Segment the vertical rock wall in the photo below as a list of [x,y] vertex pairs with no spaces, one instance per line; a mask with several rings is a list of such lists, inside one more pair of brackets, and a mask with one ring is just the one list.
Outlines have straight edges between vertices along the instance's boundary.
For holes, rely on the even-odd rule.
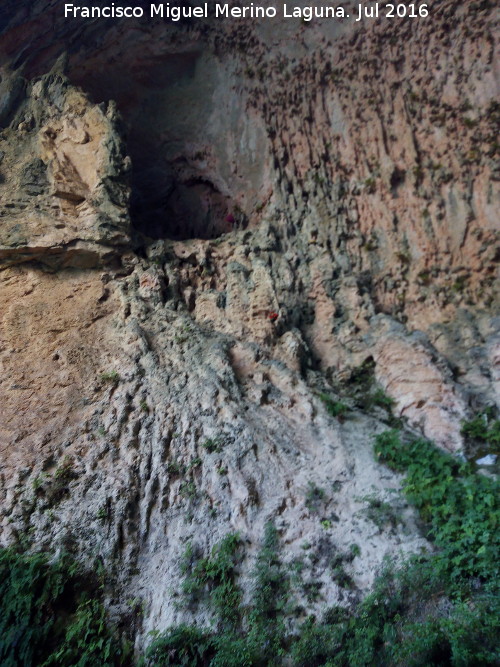
[[[230,531],[238,530],[248,542],[243,574],[248,573],[266,521],[276,521],[290,562],[310,544],[305,576],[320,583],[323,602],[351,604],[367,591],[384,557],[426,546],[402,500],[394,500],[401,523],[379,530],[363,515],[363,497],[373,490],[390,499],[400,480],[372,460],[372,436],[392,423],[384,409],[371,407],[358,382],[371,374],[395,403],[394,415],[450,451],[462,451],[460,420],[498,401],[497,237],[498,231],[498,10],[489,3],[444,2],[431,22],[378,24],[363,33],[316,22],[269,31],[264,24],[199,22],[185,25],[87,24],[61,22],[50,8],[44,15],[22,4],[0,39],[3,56],[0,149],[0,320],[1,405],[0,538],[5,545],[27,532],[40,548],[70,548],[86,561],[103,560],[122,596],[145,599],[144,632],[188,617],[174,605],[181,553],[190,539],[204,551]],[[346,565],[356,586],[350,591],[332,577],[327,563],[362,542],[362,552]],[[345,422],[330,416],[319,394],[326,392],[351,408]],[[64,76],[53,64],[69,43]],[[40,24],[53,19],[53,34],[42,35]],[[323,490],[319,503],[310,503],[311,487]],[[304,608],[316,608],[304,593]]]

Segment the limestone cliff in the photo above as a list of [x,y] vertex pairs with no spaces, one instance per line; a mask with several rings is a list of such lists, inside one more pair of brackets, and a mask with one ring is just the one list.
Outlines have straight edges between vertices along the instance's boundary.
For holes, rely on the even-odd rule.
[[[180,554],[191,539],[205,551],[229,531],[238,530],[248,543],[246,565],[249,569],[266,521],[275,520],[291,560],[307,542],[321,555],[310,561],[308,574],[321,582],[322,601],[350,603],[366,592],[385,556],[426,546],[410,510],[401,504],[402,519],[396,528],[378,531],[363,514],[363,497],[374,491],[388,498],[401,480],[373,460],[371,439],[396,418],[449,451],[465,453],[460,421],[489,405],[500,407],[500,332],[498,315],[499,143],[498,10],[493,3],[444,0],[430,21],[373,23],[362,28],[350,24],[211,21],[86,22],[65,21],[56,2],[6,4],[0,42],[0,184],[1,540],[5,545],[27,531],[38,546],[73,549],[83,560],[103,559],[123,599],[139,597],[146,602],[141,635],[185,617],[173,602]],[[321,553],[344,553],[359,541],[364,549],[348,566],[356,588],[346,590],[328,575]],[[344,402],[350,410],[345,420],[329,416],[322,393]],[[377,385],[394,401],[393,417],[372,399]],[[318,502],[310,503],[313,488],[324,490]],[[321,602],[304,599],[304,606],[313,609]]]

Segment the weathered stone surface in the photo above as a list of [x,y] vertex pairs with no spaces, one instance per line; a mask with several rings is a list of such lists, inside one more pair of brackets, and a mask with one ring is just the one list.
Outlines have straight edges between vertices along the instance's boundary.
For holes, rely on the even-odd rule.
[[[180,557],[189,539],[204,549],[231,530],[239,530],[249,542],[249,563],[260,541],[266,521],[274,518],[284,541],[286,559],[301,556],[305,542],[322,557],[312,559],[307,575],[322,582],[322,593],[329,601],[352,602],[369,586],[385,555],[426,546],[418,535],[411,512],[398,500],[402,519],[397,530],[380,531],[362,515],[363,495],[375,492],[387,499],[399,485],[398,478],[374,462],[370,439],[383,425],[357,411],[342,425],[328,415],[313,389],[296,370],[277,360],[262,346],[212,331],[192,320],[188,313],[164,304],[154,273],[140,266],[126,279],[79,271],[45,275],[31,269],[13,268],[2,272],[2,290],[8,305],[2,313],[3,420],[2,425],[2,540],[8,541],[30,526],[39,547],[70,548],[90,559],[98,552],[129,595],[144,598],[148,609],[145,631],[187,618],[173,603]],[[348,567],[359,590],[345,591],[330,576],[323,560],[348,551],[351,544],[361,542],[363,555]],[[307,504],[309,485],[323,489],[324,497],[316,508]],[[56,471],[67,465],[73,474],[60,490]]]
[[[63,76],[53,73],[30,82],[22,99],[18,92],[7,113],[13,118],[0,137],[0,149],[2,153],[0,192],[0,267],[36,260],[54,268],[69,267],[90,268],[108,260],[129,242],[128,188],[126,179],[127,163],[113,103],[106,109],[91,103],[83,92],[71,86]],[[12,97],[17,90],[19,79],[11,77]]]
[[[277,522],[289,561],[309,542],[312,555],[306,574],[321,582],[326,604],[350,604],[367,591],[384,556],[426,547],[411,513],[395,493],[401,480],[372,460],[372,435],[388,427],[385,412],[356,409],[350,392],[357,369],[367,363],[411,430],[456,453],[462,451],[461,420],[487,405],[499,405],[500,369],[497,270],[498,202],[498,10],[490,5],[445,0],[431,22],[374,24],[362,33],[345,26],[216,22],[180,25],[123,23],[93,25],[60,21],[55,6],[37,14],[45,2],[19,3],[0,39],[3,58],[1,119],[0,316],[1,407],[0,540],[6,544],[28,529],[40,547],[71,548],[84,560],[103,559],[123,597],[146,600],[143,633],[187,618],[173,603],[180,555],[190,539],[206,551],[229,531],[239,530],[248,543],[243,578],[249,572],[266,520]],[[402,513],[402,525],[380,531],[359,513],[372,487]],[[361,554],[348,566],[357,588],[346,592],[328,574],[325,557],[354,543],[362,544]],[[343,424],[329,416],[317,394],[327,392],[353,408]],[[326,491],[318,508],[306,504],[309,482]],[[65,77],[50,68],[70,42]],[[54,483],[61,465],[72,470],[63,488]],[[43,21],[53,22],[53,35],[42,34]],[[317,612],[319,603],[303,601],[305,609]],[[122,115],[128,138],[125,145],[118,116]]]

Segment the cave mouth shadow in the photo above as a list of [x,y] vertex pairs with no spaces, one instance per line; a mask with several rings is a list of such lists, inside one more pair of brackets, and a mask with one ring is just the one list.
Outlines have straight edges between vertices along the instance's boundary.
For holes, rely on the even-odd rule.
[[[139,62],[135,69],[116,62],[108,62],[106,67],[76,67],[69,75],[70,80],[83,89],[96,104],[114,100],[123,119],[128,153],[132,161],[130,212],[133,229],[141,235],[154,239],[188,240],[193,239],[213,239],[247,226],[247,220],[216,168],[216,142],[223,145],[228,139],[224,136],[208,139],[202,122],[190,122],[191,107],[199,103],[204,95],[208,97],[206,90],[197,91],[196,87],[205,85],[196,69],[203,52],[200,48],[189,52],[163,54],[161,58]],[[136,55],[131,55],[131,62],[135,62]]]
[[[246,227],[247,223],[246,217],[229,195],[225,195],[206,174],[190,169],[190,177],[181,178],[166,164],[160,161],[149,165],[132,169],[130,211],[133,228],[138,232],[149,238],[179,240],[200,239],[209,240]],[[134,166],[134,157],[132,153],[132,163]]]

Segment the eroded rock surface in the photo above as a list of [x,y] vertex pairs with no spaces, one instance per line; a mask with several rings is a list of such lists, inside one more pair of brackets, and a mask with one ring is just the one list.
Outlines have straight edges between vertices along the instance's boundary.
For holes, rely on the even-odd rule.
[[129,166],[117,125],[115,108],[112,102],[107,108],[90,103],[82,91],[74,88],[60,74],[52,73],[27,84],[15,75],[4,79],[1,85],[7,90],[19,90],[3,115],[3,123],[10,122],[3,130],[0,140],[2,182],[0,188],[2,224],[0,230],[0,267],[35,260],[56,268],[70,266],[84,268],[95,266],[116,254],[116,249],[125,246],[129,241],[128,191],[126,173]]
[[[364,32],[319,22],[269,27],[264,23],[126,24],[66,24],[47,11],[56,28],[51,38],[38,33],[24,57],[22,46],[32,37],[31,9],[21,3],[0,38],[2,68],[0,221],[1,503],[1,539],[5,545],[27,530],[40,547],[70,548],[85,560],[102,559],[126,597],[146,600],[143,633],[186,618],[174,603],[180,556],[190,540],[206,552],[228,532],[238,530],[248,543],[243,575],[248,574],[267,520],[276,521],[289,562],[310,545],[306,575],[321,583],[322,604],[352,603],[367,591],[384,557],[427,546],[402,500],[391,500],[401,517],[395,525],[379,529],[362,514],[366,495],[394,498],[401,481],[372,458],[372,436],[392,424],[385,410],[364,405],[359,380],[377,382],[394,402],[394,415],[447,450],[462,452],[461,421],[486,405],[498,405],[499,349],[497,264],[498,256],[498,10],[490,4],[444,1],[432,21],[379,23]],[[356,587],[348,591],[327,571],[333,555],[348,552],[351,544],[361,544],[361,553],[347,565]],[[327,413],[321,392],[345,402],[350,411],[342,423]],[[71,37],[64,75],[53,67]],[[303,600],[307,610],[321,603]]]

